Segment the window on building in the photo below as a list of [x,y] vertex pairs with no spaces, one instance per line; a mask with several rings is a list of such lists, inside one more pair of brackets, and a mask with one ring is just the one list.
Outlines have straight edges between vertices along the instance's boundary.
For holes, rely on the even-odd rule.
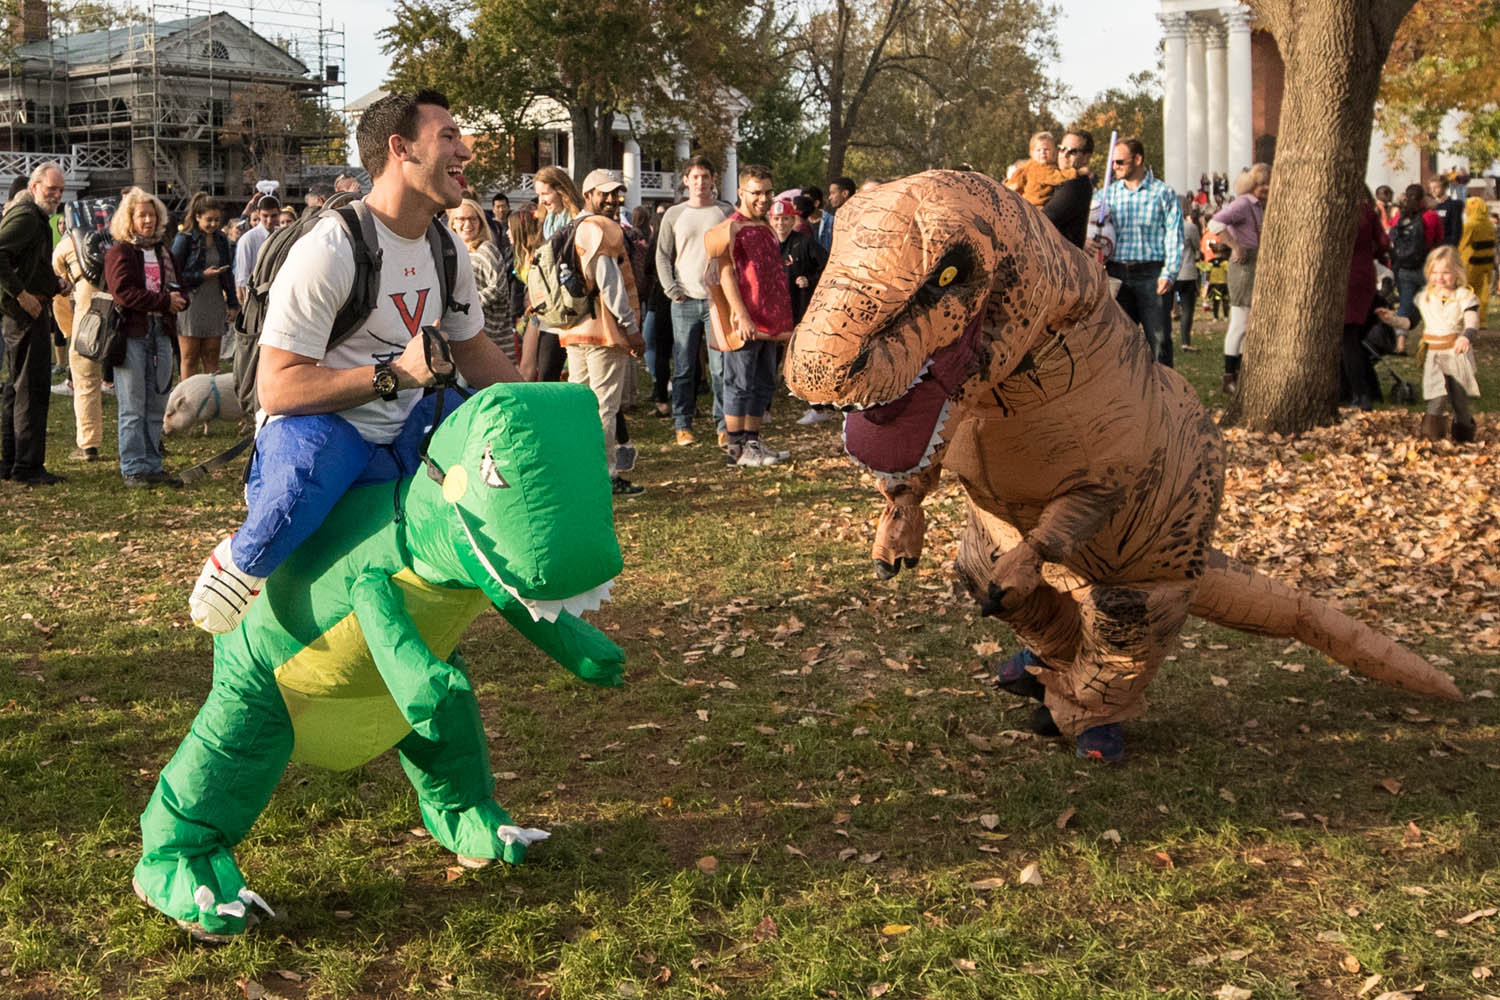
[[230,60],[230,55],[229,51],[223,42],[215,40],[205,44],[201,53],[202,58],[217,60]]

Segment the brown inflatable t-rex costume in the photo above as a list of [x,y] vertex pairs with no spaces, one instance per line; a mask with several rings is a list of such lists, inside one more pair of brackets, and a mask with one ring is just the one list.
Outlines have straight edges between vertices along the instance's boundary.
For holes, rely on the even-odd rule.
[[1153,361],[1147,343],[1110,296],[1102,267],[1063,240],[1044,216],[998,183],[979,173],[935,171],[907,177],[861,195],[839,210],[831,257],[786,358],[787,384],[803,400],[847,410],[844,434],[848,453],[879,476],[887,502],[873,550],[880,576],[916,563],[925,529],[920,503],[944,467],[959,477],[970,501],[956,569],[987,615],[999,615],[1050,668],[1039,673],[1052,719],[1070,737],[1140,715],[1144,692],[1188,614],[1255,634],[1296,638],[1380,682],[1454,699],[1460,695],[1451,678],[1406,649],[1328,606],[1233,561],[1211,545],[1223,489],[1224,446],[1217,427],[1183,377]]

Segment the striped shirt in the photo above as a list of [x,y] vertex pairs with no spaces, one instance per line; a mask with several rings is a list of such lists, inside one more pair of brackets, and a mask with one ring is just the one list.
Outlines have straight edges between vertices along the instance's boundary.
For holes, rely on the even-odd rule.
[[1163,261],[1160,278],[1174,282],[1182,260],[1182,214],[1179,199],[1171,187],[1156,178],[1148,168],[1142,182],[1132,191],[1123,180],[1112,182],[1105,188],[1104,197],[1117,233],[1113,260],[1123,263]]

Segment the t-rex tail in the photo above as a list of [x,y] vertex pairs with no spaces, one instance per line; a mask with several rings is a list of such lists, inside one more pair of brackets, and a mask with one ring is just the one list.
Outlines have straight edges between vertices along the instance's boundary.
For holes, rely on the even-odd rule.
[[1452,677],[1390,639],[1324,603],[1253,570],[1214,549],[1190,610],[1198,617],[1242,631],[1265,636],[1294,638],[1320,651],[1349,668],[1388,685],[1455,700],[1463,698]]

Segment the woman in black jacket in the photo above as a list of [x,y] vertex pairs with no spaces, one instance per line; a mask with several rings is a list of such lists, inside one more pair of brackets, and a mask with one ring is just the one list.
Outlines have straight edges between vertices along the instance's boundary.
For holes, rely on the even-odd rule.
[[105,256],[106,285],[120,311],[120,322],[126,336],[125,357],[114,364],[118,417],[118,444],[122,473],[126,487],[146,487],[162,484],[181,487],[182,481],[165,473],[162,466],[161,435],[172,374],[172,338],[176,332],[176,314],[186,309],[189,302],[180,292],[172,260],[164,241],[168,214],[160,199],[135,187],[126,191],[109,227],[116,241]]
[[227,238],[221,230],[223,215],[221,203],[208,193],[200,191],[191,200],[180,231],[173,240],[171,254],[185,294],[189,299],[189,307],[178,319],[177,337],[181,356],[180,377],[184,380],[200,371],[213,375],[218,372],[222,337],[239,310],[233,275],[233,259]]

